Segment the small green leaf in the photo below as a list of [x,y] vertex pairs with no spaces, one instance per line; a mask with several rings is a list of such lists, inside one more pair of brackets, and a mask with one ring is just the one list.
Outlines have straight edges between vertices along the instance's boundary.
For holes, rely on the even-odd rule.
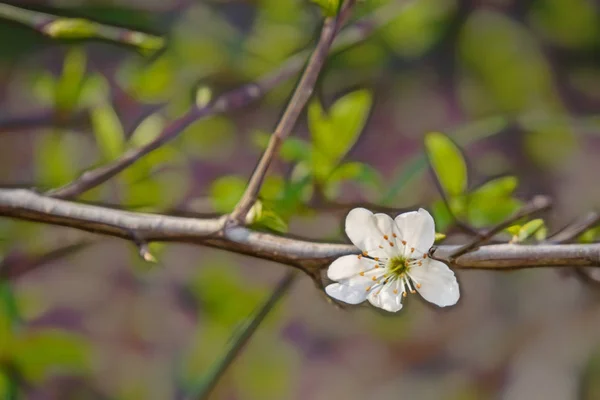
[[518,236],[522,226],[518,224],[516,224],[507,228],[506,231],[512,235],[513,236]]
[[78,104],[86,72],[87,60],[86,54],[81,48],[72,48],[66,55],[64,61],[62,74],[58,80],[56,85],[55,96],[55,104],[58,109],[62,111],[70,111]]
[[[279,155],[281,159],[287,162],[292,162],[309,161],[311,156],[312,148],[305,140],[293,137],[288,137],[281,146],[280,149]],[[262,150],[266,149],[272,134],[262,131],[255,131],[252,136],[252,141],[258,148]]]
[[484,184],[470,193],[470,197],[481,196],[490,199],[496,197],[504,197],[512,195],[512,194],[518,185],[518,178],[511,176],[507,176],[488,181]]
[[43,28],[44,33],[53,38],[87,38],[94,35],[96,28],[95,23],[81,18],[61,18],[47,24]]
[[544,226],[544,221],[541,219],[534,219],[524,224],[519,231],[518,236],[518,241],[521,242],[528,238]]
[[544,225],[538,229],[535,233],[535,239],[538,241],[544,241],[547,237],[547,227]]
[[357,90],[346,95],[336,101],[326,114],[317,98],[310,103],[308,109],[308,121],[314,149],[312,160],[313,164],[313,171],[318,181],[324,182],[333,169],[352,147],[363,129],[367,119],[372,102],[372,94],[366,90]]
[[209,104],[212,98],[212,91],[209,87],[205,86],[201,86],[196,92],[196,98],[195,96],[196,107],[199,108],[203,108]]
[[325,183],[325,194],[330,200],[338,196],[340,184],[345,181],[354,181],[360,183],[368,190],[376,190],[379,186],[381,182],[381,178],[378,171],[366,164],[358,162],[348,162],[340,165],[334,170]]
[[270,229],[277,232],[284,233],[288,231],[288,225],[284,219],[273,210],[263,208],[263,209],[259,217],[254,220],[254,224]]
[[236,176],[226,176],[218,179],[213,182],[210,188],[211,201],[215,211],[222,213],[228,213],[232,211],[243,194],[247,184],[246,180]]
[[446,235],[443,233],[436,232],[435,235],[435,242],[441,241],[442,240],[446,238]]
[[91,120],[93,131],[95,135],[98,146],[105,161],[113,160],[120,156],[124,150],[125,144],[125,140],[123,128],[118,116],[110,104],[105,103],[91,110]]
[[580,243],[594,243],[600,234],[600,228],[596,227],[597,228],[592,228],[587,230],[580,235],[578,239]]
[[331,17],[336,15],[338,11],[340,4],[340,0],[309,0],[313,3],[317,4],[321,9],[324,15],[328,17]]
[[156,113],[149,116],[140,123],[134,131],[129,139],[129,143],[134,147],[141,147],[153,141],[162,131],[164,127],[165,123],[164,118],[157,113]]
[[425,135],[425,147],[432,167],[444,191],[450,196],[457,196],[463,194],[467,185],[467,170],[465,161],[461,152],[457,146],[446,135],[437,132],[433,132]]

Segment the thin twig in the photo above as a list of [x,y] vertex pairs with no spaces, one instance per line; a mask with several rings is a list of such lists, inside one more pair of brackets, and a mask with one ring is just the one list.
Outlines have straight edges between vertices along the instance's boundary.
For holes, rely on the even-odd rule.
[[520,210],[512,216],[481,234],[468,243],[460,247],[448,257],[453,260],[475,249],[492,238],[497,234],[511,225],[518,220],[525,217],[550,208],[552,204],[551,200],[545,196],[536,196]]
[[575,239],[586,231],[600,224],[600,215],[596,212],[591,212],[576,220],[548,238],[545,242],[552,243],[566,243]]
[[300,114],[311,95],[321,70],[325,62],[334,38],[344,21],[349,15],[355,0],[346,0],[337,16],[325,18],[319,41],[309,60],[302,76],[283,114],[270,138],[268,145],[256,167],[240,200],[231,214],[231,220],[243,224],[247,215],[256,200],[264,179],[273,159],[283,142],[291,132]]
[[164,46],[165,42],[163,38],[156,36],[140,32],[118,27],[104,25],[82,18],[78,18],[62,17],[40,12],[25,9],[2,3],[0,3],[0,18],[11,20],[28,26],[47,36],[54,38],[84,39],[95,38],[99,38],[134,46],[139,49],[147,51],[154,51],[159,50]]
[[[247,106],[296,74],[304,66],[305,51],[291,57],[279,67],[263,76],[255,82],[247,84],[237,89],[224,93],[214,101],[201,108],[193,108],[167,126],[155,139],[143,146],[130,150],[117,159],[110,163],[88,171],[83,174],[76,180],[62,187],[46,192],[50,196],[63,199],[72,199],[89,190],[107,181],[134,163],[141,158],[177,137],[183,130],[198,119],[242,108]],[[405,9],[405,3],[400,5],[396,4],[392,7],[387,6],[377,11],[375,15],[361,20],[343,31],[332,47],[332,51],[341,51],[364,40],[379,27],[389,22],[393,16],[398,16],[397,12]]]
[[190,394],[188,398],[201,400],[207,399],[221,378],[255,332],[265,318],[269,313],[278,303],[281,298],[286,294],[298,275],[296,271],[288,271],[277,285],[269,297],[256,313],[244,324],[239,333],[232,341],[224,356],[208,374],[195,393]]

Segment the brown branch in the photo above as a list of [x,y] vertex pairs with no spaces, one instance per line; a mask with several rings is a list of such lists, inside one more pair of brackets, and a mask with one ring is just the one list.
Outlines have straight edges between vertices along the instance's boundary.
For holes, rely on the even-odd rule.
[[142,50],[149,51],[153,51],[160,50],[164,45],[164,39],[160,37],[119,27],[103,25],[83,18],[77,18],[63,17],[12,6],[8,4],[0,3],[0,18],[12,20],[28,26],[47,36],[54,38],[84,39],[95,38],[99,38],[134,46]]
[[566,243],[575,239],[586,231],[600,224],[600,214],[595,212],[591,212],[586,215],[576,220],[559,231],[547,239],[546,242],[551,243]]
[[[201,219],[123,211],[46,197],[26,189],[0,189],[0,216],[49,224],[66,226],[86,231],[133,240],[130,233],[134,231],[147,242],[160,241],[194,243],[277,262],[299,268],[311,275],[317,270],[328,266],[331,261],[340,256],[360,252],[351,244],[321,243],[288,236],[281,236],[255,231],[239,226],[223,229],[226,217]],[[459,268],[511,269],[548,266],[590,267],[600,265],[600,243],[592,244],[575,244],[557,245],[553,244],[523,245],[504,244],[483,246],[457,258],[452,257],[462,246],[439,246],[434,253],[435,258]]]
[[294,127],[300,114],[311,95],[321,70],[324,65],[336,34],[345,20],[348,16],[355,0],[345,0],[340,11],[337,16],[325,19],[319,40],[314,51],[311,56],[290,100],[270,139],[266,149],[256,167],[240,200],[231,214],[231,220],[243,224],[247,215],[256,200],[274,156],[278,153],[280,147]]
[[[89,190],[107,181],[134,163],[141,158],[177,137],[183,130],[198,119],[243,108],[260,98],[279,85],[294,76],[301,69],[304,64],[306,53],[302,52],[291,57],[278,68],[262,77],[255,82],[247,84],[237,89],[224,93],[212,102],[201,108],[192,108],[181,117],[170,123],[155,139],[143,146],[128,151],[124,155],[110,163],[88,171],[84,173],[76,180],[62,187],[49,191],[47,195],[63,199],[72,199]],[[377,28],[389,22],[393,16],[397,16],[397,11],[404,9],[404,3],[401,7],[396,4],[393,8],[388,6],[377,11],[374,16],[365,18],[342,32],[331,51],[339,51],[364,40]]]
[[552,204],[551,200],[547,197],[543,196],[536,196],[520,210],[512,216],[486,231],[481,233],[470,242],[458,248],[450,256],[451,259],[455,259],[473,250],[482,244],[492,239],[496,235],[520,219],[531,215],[550,208]]

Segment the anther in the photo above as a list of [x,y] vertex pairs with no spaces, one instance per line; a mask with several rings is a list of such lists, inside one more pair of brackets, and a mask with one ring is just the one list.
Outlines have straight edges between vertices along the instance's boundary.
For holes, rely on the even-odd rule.
[[416,287],[420,289],[422,285],[419,283],[418,284],[417,282]]
[[363,251],[362,254],[364,256],[368,256],[368,252],[367,251]]
[[374,257],[375,262],[376,261],[379,261],[379,257]]
[[377,281],[377,279],[374,275],[372,278],[373,281]]
[[360,276],[364,276],[365,274],[365,272],[363,271],[359,273]]
[[407,293],[405,292],[404,291],[402,295],[404,296],[402,297],[407,297]]
[[397,295],[398,294],[398,290],[396,288],[395,290],[394,288],[393,293]]
[[394,233],[391,235],[395,238],[397,238],[397,235]]
[[379,268],[379,265],[377,264],[373,267],[375,268]]
[[395,247],[394,246],[393,242],[389,242],[389,244],[391,247]]
[[422,266],[422,262],[420,260],[418,263],[419,266]]
[[427,253],[425,253],[424,255],[423,253],[423,258],[426,259],[427,257]]
[[358,259],[361,259],[362,257],[362,256],[360,253],[358,256]]
[[411,252],[412,254],[415,250],[415,248],[413,247],[411,247]]
[[383,238],[387,241],[389,239],[388,235],[383,235]]
[[415,294],[417,292],[415,290],[411,290],[411,294]]
[[408,243],[404,240],[401,241],[403,245],[406,245]]
[[383,246],[381,245],[377,246],[381,249],[383,249]]
[[371,290],[371,286],[370,286],[366,288],[366,292],[369,292]]

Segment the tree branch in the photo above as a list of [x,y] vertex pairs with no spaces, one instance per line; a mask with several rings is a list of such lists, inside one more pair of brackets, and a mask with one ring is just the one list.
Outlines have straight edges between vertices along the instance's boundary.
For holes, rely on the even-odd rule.
[[[239,109],[247,106],[296,74],[304,64],[306,52],[302,52],[291,57],[278,68],[266,74],[256,81],[220,95],[217,99],[201,108],[193,108],[189,110],[181,117],[171,122],[155,139],[143,146],[128,151],[119,158],[107,164],[83,173],[78,179],[62,187],[52,190],[46,193],[50,196],[63,199],[72,199],[89,190],[107,181],[134,163],[141,158],[177,137],[183,130],[198,119]],[[398,16],[397,12],[404,9],[404,5],[395,4],[394,7],[385,6],[371,17],[363,19],[341,33],[332,50],[339,51],[364,40],[377,28],[389,22],[392,16]]]
[[[134,231],[147,242],[160,241],[194,243],[281,263],[298,268],[310,274],[329,265],[332,260],[343,255],[360,253],[352,244],[322,243],[289,236],[279,236],[238,226],[224,229],[225,217],[203,219],[131,212],[84,204],[46,197],[26,189],[0,189],[0,215],[25,220],[49,224],[66,226],[100,234],[134,240],[130,232]],[[549,266],[587,267],[600,265],[600,243],[557,245],[553,244],[525,245],[504,244],[483,246],[455,259],[451,256],[462,246],[440,246],[432,253],[435,258],[459,268],[510,269]]]
[[2,3],[0,3],[0,18],[12,20],[28,26],[47,36],[54,38],[84,39],[93,38],[99,38],[134,46],[141,50],[150,51],[155,51],[161,49],[164,45],[164,39],[160,37],[140,32],[118,27],[103,25],[83,18],[78,18],[62,17],[40,12],[25,9]]
[[240,200],[231,214],[231,220],[243,224],[247,215],[256,200],[264,179],[274,157],[278,152],[281,145],[290,133],[295,125],[300,114],[311,95],[320,72],[327,58],[328,53],[335,36],[346,18],[347,18],[355,0],[345,0],[337,16],[325,18],[319,41],[309,60],[302,76],[279,122],[270,138],[268,145],[256,167]]

